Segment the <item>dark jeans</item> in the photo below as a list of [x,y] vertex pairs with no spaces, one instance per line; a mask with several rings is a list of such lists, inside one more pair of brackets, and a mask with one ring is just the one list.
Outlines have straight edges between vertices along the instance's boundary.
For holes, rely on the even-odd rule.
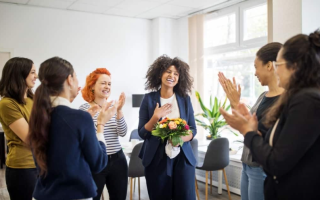
[[[150,200],[196,200],[195,189],[195,167],[191,165],[185,156],[183,151],[181,149],[178,156],[174,158],[170,160],[170,159],[164,152],[164,148],[160,146],[156,153],[154,158],[150,165],[145,168],[145,175],[147,186],[149,196]],[[168,170],[172,170],[172,177],[168,176]],[[171,166],[167,164],[169,159],[171,164]]]
[[32,200],[32,197],[37,178],[37,172],[36,168],[24,169],[17,169],[6,167],[6,174],[5,174],[7,189],[11,200]]
[[98,195],[94,198],[92,199],[96,200],[100,200],[101,195],[103,191],[103,190],[105,184],[108,190],[110,200],[125,200],[126,198],[127,193],[128,177],[128,168],[127,161],[124,154],[122,150],[121,150],[115,154],[109,155],[108,156],[108,163],[107,167],[97,174],[93,174],[93,178],[96,184],[98,189],[97,191]]

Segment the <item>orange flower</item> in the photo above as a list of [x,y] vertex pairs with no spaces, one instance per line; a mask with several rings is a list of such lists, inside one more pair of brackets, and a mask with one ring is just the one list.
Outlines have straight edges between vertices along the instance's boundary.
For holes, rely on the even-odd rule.
[[185,126],[187,123],[184,119],[182,122]]
[[168,122],[166,121],[169,119],[165,118],[158,123],[162,124],[166,122]]

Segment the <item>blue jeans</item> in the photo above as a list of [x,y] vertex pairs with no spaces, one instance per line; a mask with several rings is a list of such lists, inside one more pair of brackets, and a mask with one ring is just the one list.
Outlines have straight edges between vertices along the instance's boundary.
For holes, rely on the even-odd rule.
[[246,164],[242,163],[243,164],[243,168],[241,178],[241,200],[264,200],[264,181],[266,177],[266,175],[261,167],[252,167]]

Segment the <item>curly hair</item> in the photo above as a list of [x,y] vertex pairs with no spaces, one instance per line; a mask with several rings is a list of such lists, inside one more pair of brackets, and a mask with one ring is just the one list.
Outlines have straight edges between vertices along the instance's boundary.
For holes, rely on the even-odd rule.
[[177,70],[179,73],[179,80],[176,86],[175,85],[173,91],[177,93],[180,95],[185,97],[186,96],[191,92],[193,82],[193,78],[190,76],[189,72],[190,68],[189,65],[180,59],[176,57],[172,59],[166,55],[162,55],[154,61],[152,65],[149,68],[147,72],[146,77],[147,80],[145,84],[145,89],[147,90],[156,91],[160,89],[161,85],[161,78],[163,74],[169,67],[173,65]]
[[100,76],[100,75],[105,74],[109,76],[111,76],[111,73],[105,68],[97,68],[97,69],[88,75],[86,79],[86,83],[84,87],[81,91],[83,99],[88,102],[90,103],[91,102],[94,100],[94,94],[92,90],[93,84],[94,86],[96,82]]

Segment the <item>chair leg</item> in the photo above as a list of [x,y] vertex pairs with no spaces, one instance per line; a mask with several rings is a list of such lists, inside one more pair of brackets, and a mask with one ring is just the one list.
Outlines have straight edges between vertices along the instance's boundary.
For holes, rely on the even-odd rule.
[[139,200],[140,200],[140,177],[138,177],[138,186]]
[[134,189],[133,189],[135,192],[136,179],[137,178],[133,178],[134,184]]
[[212,171],[210,171],[210,192],[212,195]]
[[196,191],[197,199],[200,200],[198,189],[197,179],[195,177],[195,187]]
[[228,192],[229,200],[232,200],[231,197],[229,186],[226,174],[225,169],[223,169],[224,176],[227,189]]
[[206,179],[205,192],[205,197],[206,195],[205,199],[208,200],[208,171],[206,171]]
[[133,179],[134,178],[130,177],[130,200],[132,200],[132,191]]

